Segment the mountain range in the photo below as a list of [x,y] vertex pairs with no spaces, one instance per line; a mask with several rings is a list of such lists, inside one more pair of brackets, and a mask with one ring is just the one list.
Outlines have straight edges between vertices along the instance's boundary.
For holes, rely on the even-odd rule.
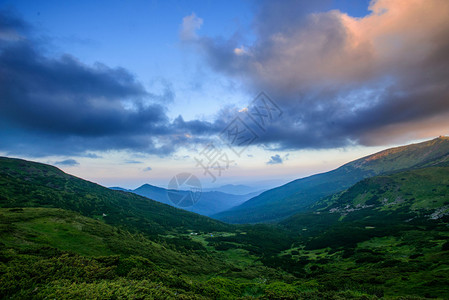
[[261,193],[267,189],[259,186],[251,186],[239,184],[228,184],[226,185],[225,185],[213,188],[205,188],[204,187],[203,192],[207,192],[214,191],[219,192],[236,195],[244,195],[256,193],[260,194]]
[[433,140],[411,145],[389,149],[351,162],[331,171],[295,180],[282,186],[266,191],[242,204],[226,211],[211,216],[216,219],[231,223],[248,223],[271,222],[279,221],[299,212],[304,211],[313,203],[329,195],[346,189],[361,180],[374,176],[404,170],[429,166],[449,159],[449,137],[440,137]]
[[44,298],[71,299],[75,298],[92,299],[340,299],[412,299],[449,298],[449,184],[449,138],[441,137],[430,141],[386,150],[349,163],[333,171],[298,180],[264,193],[227,212],[237,212],[235,219],[242,223],[241,207],[260,199],[261,205],[254,205],[254,218],[248,213],[248,221],[262,220],[273,224],[230,224],[173,207],[130,192],[113,190],[65,173],[53,166],[11,158],[0,157],[0,297],[5,299]]
[[[191,206],[181,207],[180,208],[203,215],[208,216],[230,209],[235,206],[239,205],[261,193],[263,191],[242,185],[238,186],[228,185],[226,186],[220,187],[216,190],[214,189],[203,189],[198,200],[198,201]],[[148,198],[166,204],[176,207],[178,206],[171,201],[168,194],[172,192],[182,197],[190,197],[189,191],[181,190],[170,190],[148,184],[145,184],[133,190],[120,188],[121,187],[111,187],[111,189],[127,192],[131,192]],[[237,194],[225,193],[217,190],[224,190],[237,192]],[[244,191],[254,191],[247,194],[238,194]]]

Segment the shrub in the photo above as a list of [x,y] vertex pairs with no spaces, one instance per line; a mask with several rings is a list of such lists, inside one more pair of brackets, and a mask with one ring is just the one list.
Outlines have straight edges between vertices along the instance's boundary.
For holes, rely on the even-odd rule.
[[286,299],[284,300],[293,299],[298,299],[300,295],[300,290],[291,285],[287,284],[283,282],[275,282],[268,285],[265,290],[265,294],[268,298],[269,299]]

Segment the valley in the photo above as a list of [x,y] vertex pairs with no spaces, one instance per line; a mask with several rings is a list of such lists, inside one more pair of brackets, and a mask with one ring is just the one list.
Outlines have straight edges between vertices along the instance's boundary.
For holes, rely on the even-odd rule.
[[[0,237],[0,293],[3,298],[77,298],[84,294],[88,298],[129,298],[241,299],[248,298],[275,299],[346,299],[410,297],[433,298],[449,298],[447,269],[449,265],[449,164],[446,151],[416,163],[400,162],[402,156],[390,151],[381,156],[386,161],[402,165],[361,180],[347,189],[322,197],[297,213],[274,224],[229,224],[169,206],[128,192],[111,190],[67,174],[52,166],[9,158],[0,158]],[[423,143],[428,149],[436,144],[440,150],[440,140]],[[373,161],[365,158],[349,165],[354,165]]]

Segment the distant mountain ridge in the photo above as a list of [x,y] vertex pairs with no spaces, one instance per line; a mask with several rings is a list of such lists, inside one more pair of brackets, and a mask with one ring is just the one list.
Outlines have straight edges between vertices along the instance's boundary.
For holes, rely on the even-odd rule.
[[247,201],[241,205],[221,213],[211,216],[217,219],[231,223],[243,223],[276,222],[294,214],[305,210],[312,204],[333,193],[344,190],[363,179],[383,174],[433,165],[449,160],[449,137],[440,137],[435,139],[421,143],[388,149],[351,162],[331,171],[296,180],[279,187],[269,190]]
[[123,191],[127,192],[131,190],[119,187],[109,187],[109,189],[119,191]]
[[232,184],[229,184],[221,186],[214,188],[204,188],[202,192],[207,191],[205,192],[214,191],[219,192],[236,195],[245,195],[255,193],[259,193],[259,194],[266,190],[266,188],[264,189],[260,187],[254,187],[240,184],[236,185]]
[[[240,195],[225,193],[217,191],[202,191],[199,201],[192,206],[186,207],[179,207],[182,209],[203,215],[208,216],[224,211],[241,204],[259,194],[258,192]],[[166,204],[177,207],[177,206],[172,203],[168,197],[168,189],[155,186],[149,184],[145,184],[133,190],[125,190],[157,201]],[[190,192],[180,190],[176,193],[182,193],[187,194]]]

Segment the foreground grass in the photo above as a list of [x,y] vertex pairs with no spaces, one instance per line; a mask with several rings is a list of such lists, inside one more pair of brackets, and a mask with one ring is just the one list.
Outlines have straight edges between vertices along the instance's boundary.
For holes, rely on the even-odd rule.
[[[220,251],[213,247],[210,234],[196,235],[194,239],[211,250],[181,251],[170,249],[170,244],[164,245],[148,240],[143,236],[129,233],[93,219],[87,218],[75,213],[59,209],[41,208],[14,209],[0,209],[1,230],[0,259],[0,296],[4,298],[19,299],[29,298],[39,299],[46,298],[69,299],[160,299],[235,299],[239,298],[284,299],[296,299],[300,298],[317,299],[374,298],[371,294],[360,289],[345,288],[338,290],[323,289],[323,285],[310,279],[299,279],[281,270],[266,267],[258,257],[246,250],[234,248]],[[217,232],[214,237],[221,238],[231,238],[233,234]]]

